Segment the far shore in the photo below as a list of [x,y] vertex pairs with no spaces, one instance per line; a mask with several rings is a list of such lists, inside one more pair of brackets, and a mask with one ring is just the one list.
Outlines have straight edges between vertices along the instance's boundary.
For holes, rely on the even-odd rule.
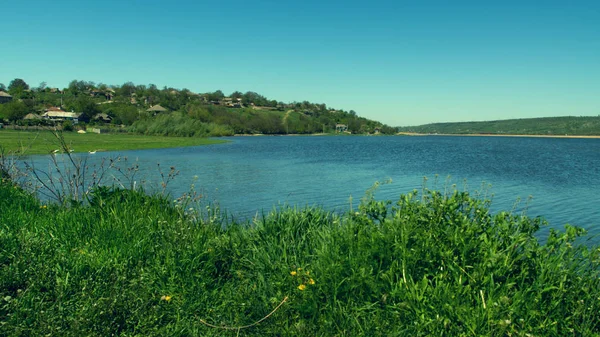
[[521,134],[444,134],[440,133],[432,134],[414,133],[406,132],[401,132],[397,135],[414,136],[461,136],[484,137],[521,137],[544,138],[569,138],[596,139],[600,139],[600,135],[543,135]]

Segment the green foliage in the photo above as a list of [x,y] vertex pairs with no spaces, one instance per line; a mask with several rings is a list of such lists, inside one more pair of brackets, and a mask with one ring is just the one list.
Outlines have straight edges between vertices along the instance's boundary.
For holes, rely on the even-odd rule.
[[219,136],[224,136],[233,135],[233,131],[221,125],[206,123],[193,119],[181,113],[176,112],[171,114],[161,114],[151,119],[138,120],[128,129],[132,132],[147,135],[175,136],[184,137],[196,137]]
[[[18,78],[10,84],[20,93],[16,98],[22,99],[30,111],[41,111],[50,106],[60,106],[69,111],[81,112],[83,122],[95,123],[93,117],[102,111],[110,115],[114,124],[131,126],[139,121],[137,129],[143,125],[150,125],[149,119],[162,119],[153,124],[158,125],[165,122],[161,116],[149,116],[145,110],[158,103],[170,112],[178,112],[186,114],[192,119],[200,121],[205,124],[193,123],[196,126],[201,126],[201,130],[189,130],[189,126],[183,125],[166,130],[152,130],[151,134],[193,134],[228,135],[232,133],[243,134],[280,134],[335,133],[335,124],[346,124],[350,133],[374,133],[393,134],[395,130],[378,122],[359,117],[353,109],[349,112],[328,108],[326,104],[312,103],[307,101],[288,103],[278,102],[252,91],[243,92],[235,91],[230,96],[234,104],[224,104],[225,94],[220,90],[211,93],[195,94],[186,89],[177,89],[169,87],[159,89],[154,85],[136,85],[130,81],[118,86],[109,86],[88,81],[72,80],[64,91],[48,90],[44,82],[33,91],[25,91],[28,85]],[[208,133],[204,124],[213,125]],[[176,118],[179,122],[188,122],[188,119]],[[20,118],[18,113],[13,121]]]
[[86,95],[81,95],[67,105],[68,110],[76,111],[82,113],[81,119],[84,121],[89,121],[93,119],[93,117],[101,111],[99,107],[93,99]]
[[73,123],[71,121],[67,120],[64,120],[62,124],[62,130],[70,132],[74,130]]
[[222,100],[225,96],[221,90],[216,90],[215,92],[207,94],[207,99],[210,101],[218,101]]
[[0,106],[0,119],[5,118],[13,122],[21,119],[30,111],[26,104],[22,101],[17,100],[13,100],[8,103],[2,104]]
[[29,89],[29,85],[22,79],[18,78],[15,78],[10,82],[8,87],[9,93],[17,98],[22,98],[21,96],[23,95],[25,91]]
[[81,80],[79,82],[78,80],[74,80],[69,83],[68,89],[69,93],[75,96],[86,94],[86,92],[95,87],[94,83]]
[[60,94],[44,91],[39,91],[35,93],[35,98],[38,109],[39,108],[49,106],[47,107],[54,106],[60,106],[61,100],[61,96]]
[[105,104],[101,105],[102,112],[106,113],[113,118],[112,123],[119,125],[131,125],[137,120],[141,118],[147,118],[148,114],[144,111],[140,111],[140,109],[135,106],[129,104],[117,103],[112,104]]
[[450,134],[512,134],[535,135],[600,135],[600,116],[594,117],[568,117],[554,117],[504,120],[481,122],[439,123],[410,127],[404,127],[398,129],[401,131],[408,132]]
[[[241,335],[246,336],[432,336],[503,336],[550,336],[565,335],[592,336],[600,334],[600,250],[574,243],[584,231],[567,225],[565,232],[552,231],[546,243],[541,245],[534,235],[544,221],[506,212],[490,214],[488,202],[457,191],[445,195],[437,191],[410,192],[393,204],[374,200],[371,190],[357,211],[341,216],[316,208],[275,210],[246,224],[229,223],[211,207],[204,214],[189,209],[193,200],[189,195],[173,200],[136,191],[101,188],[92,193],[91,206],[62,207],[41,203],[5,178],[0,186],[0,335],[131,336]],[[200,321],[213,325],[234,327],[232,332],[211,327]],[[263,322],[246,329],[235,329],[266,318]],[[272,313],[285,297],[286,301]]]

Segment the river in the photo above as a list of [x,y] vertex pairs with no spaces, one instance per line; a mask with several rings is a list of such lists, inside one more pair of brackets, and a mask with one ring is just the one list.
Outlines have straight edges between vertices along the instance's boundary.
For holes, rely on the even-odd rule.
[[375,195],[377,199],[398,200],[400,194],[424,187],[443,190],[455,188],[485,195],[493,200],[492,211],[507,210],[526,211],[529,216],[543,216],[550,224],[549,228],[562,228],[567,223],[585,228],[592,236],[600,234],[600,139],[536,138],[526,137],[400,136],[249,136],[225,138],[231,142],[217,145],[150,150],[128,151],[90,155],[90,163],[102,157],[127,156],[129,164],[138,163],[141,169],[135,179],[150,181],[150,185],[157,186],[159,182],[157,167],[158,162],[166,175],[172,165],[180,174],[166,186],[173,197],[189,191],[192,183],[206,200],[216,202],[231,218],[246,219],[284,204],[295,206],[322,206],[333,211],[344,212],[357,205],[364,193],[376,182],[392,181],[380,186]]

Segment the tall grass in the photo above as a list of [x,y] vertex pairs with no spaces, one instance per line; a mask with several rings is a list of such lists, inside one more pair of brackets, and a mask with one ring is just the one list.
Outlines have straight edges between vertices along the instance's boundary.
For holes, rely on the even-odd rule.
[[533,236],[544,221],[506,212],[491,215],[488,202],[457,191],[446,194],[430,190],[408,193],[394,203],[365,198],[357,210],[340,216],[318,208],[280,208],[246,223],[225,222],[225,218],[214,212],[199,213],[190,208],[186,198],[174,200],[161,196],[148,196],[142,192],[101,187],[91,192],[89,206],[43,204],[5,177],[0,184],[0,335],[17,336],[266,336],[479,336],[591,336],[600,334],[600,249],[573,244],[584,231],[567,226],[564,232],[553,231],[544,246]]
[[149,135],[174,136],[185,137],[230,136],[234,134],[233,130],[228,126],[212,123],[205,123],[178,112],[174,112],[170,114],[163,114],[151,119],[144,119],[136,121],[128,130],[134,133]]

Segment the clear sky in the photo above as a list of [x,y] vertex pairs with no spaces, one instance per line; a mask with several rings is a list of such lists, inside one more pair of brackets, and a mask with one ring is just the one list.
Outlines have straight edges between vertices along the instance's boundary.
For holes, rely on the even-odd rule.
[[355,110],[359,115],[395,126],[414,125],[435,122],[480,120],[573,115],[600,115],[600,1],[512,1],[354,1],[305,0],[301,1],[207,1],[105,0],[101,1],[69,0],[8,1],[0,6],[0,83],[7,85],[13,78],[21,78],[34,87],[44,80],[51,87],[65,87],[74,79],[116,85],[130,81],[136,84],[153,84],[200,92],[221,90],[227,95],[234,91],[255,91],[271,99],[287,102],[307,100],[340,109]]

